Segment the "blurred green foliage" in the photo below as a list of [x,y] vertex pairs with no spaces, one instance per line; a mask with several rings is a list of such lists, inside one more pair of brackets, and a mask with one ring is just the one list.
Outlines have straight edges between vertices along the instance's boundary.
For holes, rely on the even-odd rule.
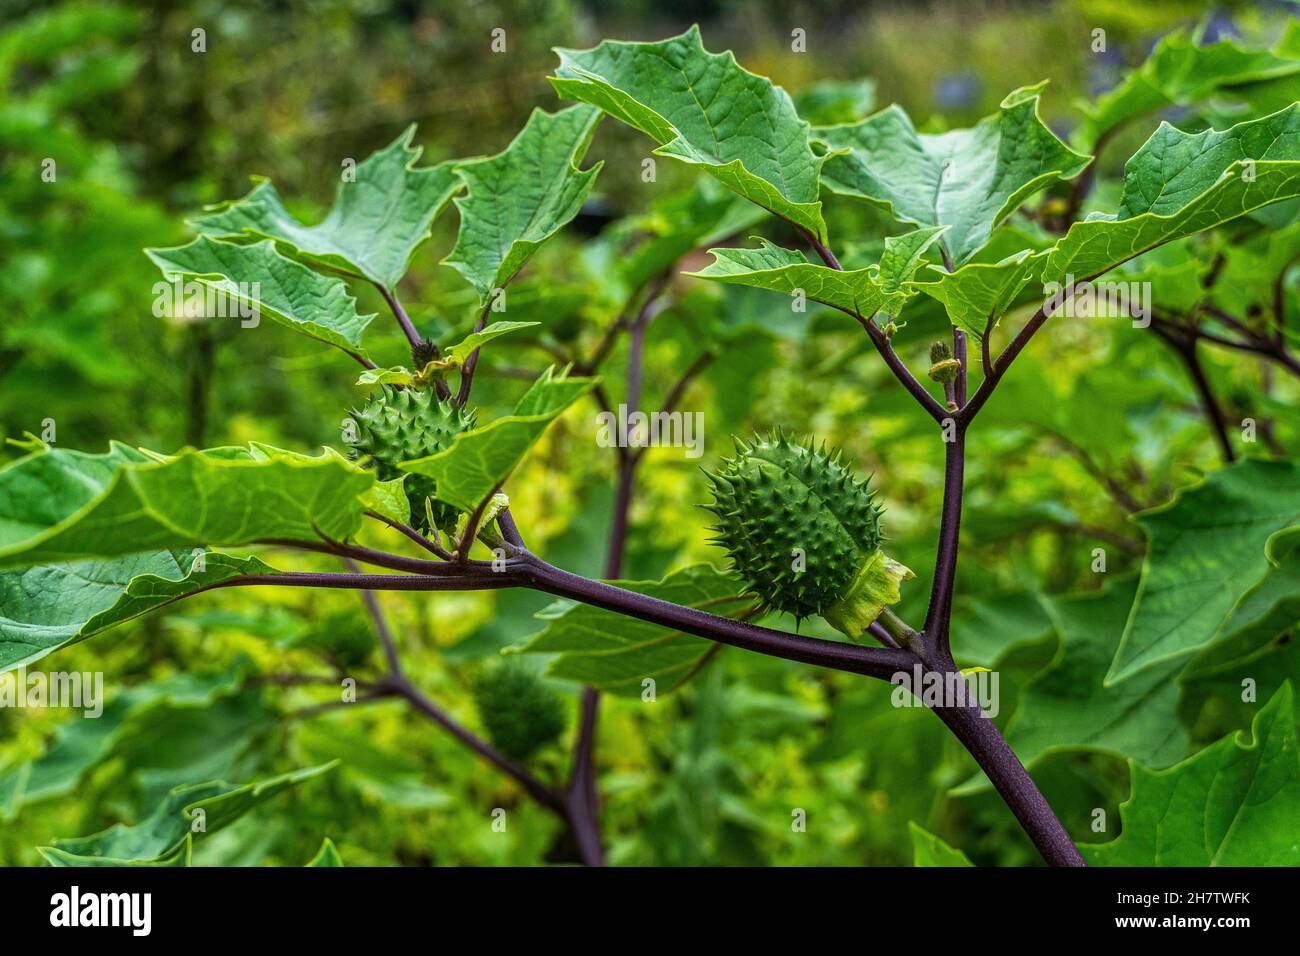
[[[1163,32],[1203,13],[1200,3],[743,3],[417,2],[418,0],[132,3],[3,3],[0,75],[0,436],[40,433],[52,419],[60,445],[100,451],[111,437],[162,450],[261,441],[305,451],[336,440],[340,421],[359,396],[348,361],[269,324],[255,331],[154,316],[155,271],[140,249],[186,241],[182,218],[247,190],[247,174],[272,175],[295,213],[310,223],[327,207],[341,161],[366,156],[415,121],[427,162],[499,151],[538,104],[553,110],[551,46],[586,47],[602,37],[659,38],[701,20],[711,49],[734,49],[745,67],[771,76],[831,123],[895,101],[932,129],[965,125],[994,110],[1006,91],[1051,77],[1043,112],[1062,133],[1079,124],[1073,103],[1113,84]],[[312,714],[328,692],[278,683],[274,675],[375,662],[378,650],[356,595],[258,589],[199,598],[61,653],[59,669],[105,672],[109,705],[99,721],[0,708],[0,864],[38,864],[37,846],[142,818],[173,786],[218,778],[240,782],[341,759],[341,765],[194,845],[195,863],[303,865],[329,836],[348,865],[525,864],[574,859],[555,819],[398,701]],[[886,687],[725,649],[688,687],[653,704],[607,700],[600,731],[601,785],[610,862],[625,864],[909,865],[913,858],[912,821],[984,864],[1030,864],[1038,859],[997,796],[971,782],[974,765],[929,713],[892,707]],[[1128,473],[1143,505],[1156,504],[1216,460],[1180,365],[1159,343],[1081,322],[1056,326],[1006,381],[977,427],[979,451],[970,458],[955,645],[962,664],[997,665],[1003,676],[1002,722],[1061,649],[1062,620],[1039,597],[1092,588],[1093,529],[1110,528],[1110,576],[1136,572],[1142,543],[1097,476]],[[681,281],[648,341],[647,407],[657,407],[707,332],[726,344],[691,401],[706,412],[711,466],[731,433],[779,426],[838,444],[883,491],[891,553],[920,574],[905,590],[903,617],[920,617],[931,568],[943,459],[929,428],[843,315],[793,315],[778,295]],[[658,182],[641,181],[644,138],[605,122],[587,159],[607,161],[591,210],[617,219],[594,243],[595,215],[544,250],[511,290],[511,319],[545,321],[544,336],[502,346],[475,386],[481,405],[503,409],[556,351],[588,355],[629,292],[605,281],[608,264],[667,220],[689,170],[660,161]],[[545,599],[526,591],[385,598],[413,682],[470,726],[483,727],[473,701],[500,648],[536,631]],[[613,459],[578,423],[591,407],[562,421],[542,440],[510,494],[534,547],[559,566],[596,575],[607,532]],[[624,576],[640,580],[721,556],[707,545],[698,465],[669,450],[652,451],[641,474]],[[1244,659],[1279,683],[1300,664],[1286,642],[1266,642],[1195,666],[1166,701],[1191,752],[1252,721],[1235,691]],[[1075,837],[1088,841],[1094,807],[1114,816],[1129,787],[1126,763],[1115,750],[1048,752],[1032,767],[1045,794]],[[473,291],[437,262],[452,246],[446,217],[413,262],[402,293],[418,328],[443,342],[473,323]],[[1264,43],[1284,26],[1272,6],[1239,4],[1212,18]],[[914,368],[946,318],[920,302],[895,342]],[[1205,362],[1227,394],[1259,390],[1257,365],[1218,351]],[[843,203],[833,211],[832,234],[881,234],[879,214]],[[404,362],[405,341],[392,324],[376,320],[372,350],[382,365]],[[1113,172],[1151,127],[1135,123],[1102,156],[1102,172]],[[537,751],[537,773],[559,776],[567,762],[562,745]],[[622,345],[607,364],[606,389],[622,395]],[[565,685],[565,746],[572,742],[576,688]],[[1295,448],[1300,422],[1278,414],[1279,440]],[[492,832],[488,812],[510,807],[508,832]],[[1094,29],[1107,31],[1108,53],[1089,51]],[[808,53],[790,51],[795,28],[807,30]],[[506,53],[488,49],[496,27],[506,29]],[[193,29],[206,30],[206,52],[193,52]]]

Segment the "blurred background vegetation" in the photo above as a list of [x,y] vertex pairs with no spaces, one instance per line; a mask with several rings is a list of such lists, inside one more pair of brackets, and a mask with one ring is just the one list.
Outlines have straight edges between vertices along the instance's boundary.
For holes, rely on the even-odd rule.
[[[923,128],[970,125],[1014,88],[1050,78],[1043,114],[1063,137],[1079,125],[1076,103],[1110,88],[1169,29],[1201,22],[1208,32],[1269,46],[1281,35],[1293,4],[1165,2],[749,2],[665,0],[446,3],[416,0],[82,3],[0,2],[0,438],[40,432],[52,418],[61,446],[100,451],[111,437],[159,450],[260,441],[302,450],[337,440],[340,419],[359,396],[347,361],[268,323],[255,331],[154,318],[155,271],[140,249],[187,241],[185,219],[206,204],[245,194],[251,174],[269,176],[308,222],[330,204],[342,158],[363,158],[414,122],[428,162],[501,150],[537,105],[554,110],[552,46],[587,47],[603,38],[660,39],[699,21],[707,44],[798,94],[823,81],[871,79],[857,99],[902,104]],[[342,756],[344,768],[205,842],[197,862],[301,864],[330,835],[349,864],[533,863],[566,858],[555,822],[398,703],[306,720],[286,720],[299,691],[250,685],[239,673],[311,667],[313,640],[374,651],[360,603],[351,595],[309,596],[265,590],[198,599],[66,651],[55,667],[105,671],[110,696],[124,701],[105,760],[19,800],[12,775],[48,741],[62,714],[0,712],[0,864],[36,864],[35,846],[137,817],[166,786],[222,774],[231,780]],[[937,721],[921,710],[894,710],[879,685],[728,650],[687,689],[655,705],[609,703],[599,745],[611,862],[650,864],[909,864],[909,819],[943,836],[983,863],[1032,863],[1035,854],[995,796],[947,794],[972,768]],[[966,647],[968,660],[1000,661],[1006,714],[1022,678],[1040,671],[1057,650],[1052,622],[1038,611],[1011,622],[991,614],[1020,595],[1089,586],[1087,527],[1115,528],[1114,573],[1133,568],[1136,538],[1080,463],[1028,437],[1016,414],[1052,393],[1092,402],[1096,438],[1140,459],[1151,501],[1214,459],[1178,366],[1153,346],[1081,340],[1062,329],[991,410],[972,459],[961,595],[981,647]],[[856,335],[816,314],[794,325],[780,297],[684,286],[650,340],[651,407],[676,377],[703,311],[731,337],[690,405],[706,410],[709,465],[730,433],[778,424],[840,442],[885,491],[895,551],[921,574],[903,611],[916,613],[931,563],[942,451]],[[637,216],[690,181],[687,168],[660,161],[658,182],[641,182],[646,139],[607,121],[587,160],[606,159],[591,214],[548,249],[510,295],[560,342],[584,341],[618,306],[599,280],[600,245],[575,253],[604,219]],[[511,488],[516,513],[552,562],[596,574],[608,517],[612,460],[574,417],[551,433]],[[536,629],[537,596],[505,593],[391,600],[419,684],[473,725],[470,687],[494,651]],[[667,450],[651,454],[635,512],[629,578],[720,556],[706,545],[697,464]],[[1110,755],[1046,756],[1035,775],[1073,833],[1085,839],[1091,807],[1115,808],[1128,786],[1124,763]],[[471,299],[463,282],[437,262],[451,246],[456,217],[445,215],[416,257],[402,291],[417,326],[436,337],[466,325]],[[1209,740],[1249,721],[1209,679],[1182,689],[1178,711],[1196,739]],[[548,358],[525,347],[482,375],[475,398],[491,407],[519,391],[507,365],[539,370]],[[876,238],[879,222],[866,208],[837,205],[832,236]],[[1113,172],[1151,128],[1137,123],[1102,161]],[[380,364],[403,362],[403,339],[378,320]],[[908,333],[915,359],[943,319],[918,315]],[[495,805],[519,806],[507,835],[491,832],[485,815]],[[162,699],[127,707],[128,689],[170,680]],[[567,752],[556,746],[539,757],[543,771],[562,771]],[[808,810],[808,832],[791,834],[792,807]],[[1230,383],[1249,382],[1224,359],[1214,373]],[[490,32],[506,29],[507,52],[490,52]],[[44,158],[57,157],[57,183],[40,179]],[[807,31],[807,53],[791,52],[793,29]],[[210,680],[202,689],[174,684],[186,672]],[[1089,49],[1093,30],[1106,30],[1106,52]],[[1155,399],[1157,391],[1187,397],[1182,407]],[[196,28],[206,31],[206,52],[191,49]],[[1125,420],[1149,423],[1140,439]]]

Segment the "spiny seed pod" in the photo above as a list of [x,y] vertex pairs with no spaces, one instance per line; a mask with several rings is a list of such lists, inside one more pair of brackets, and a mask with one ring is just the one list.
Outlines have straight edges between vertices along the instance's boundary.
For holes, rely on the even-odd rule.
[[855,477],[845,464],[841,453],[814,446],[811,440],[799,445],[778,432],[746,442],[737,439],[737,457],[724,460],[717,473],[709,474],[715,501],[705,507],[717,516],[715,541],[726,547],[735,568],[768,606],[801,619],[815,613],[852,638],[858,638],[886,605],[900,601],[899,582],[914,576],[910,570],[888,558],[881,549],[880,511],[866,481]]
[[954,382],[961,368],[960,362],[954,358],[950,348],[945,342],[933,342],[930,347],[931,366],[928,373],[933,380],[944,383]]
[[479,680],[474,691],[478,712],[492,742],[502,753],[514,760],[526,760],[542,747],[558,738],[565,728],[566,720],[564,701],[557,691],[523,663],[507,660],[487,671]]
[[451,402],[439,400],[433,389],[408,388],[402,389],[382,386],[361,409],[351,412],[358,429],[353,451],[354,457],[368,456],[381,480],[391,480],[405,476],[404,486],[411,506],[412,520],[421,531],[428,531],[428,512],[432,513],[434,527],[453,531],[458,514],[457,509],[434,498],[435,482],[431,477],[400,471],[398,463],[431,455],[448,447],[456,435],[473,427],[472,418]]

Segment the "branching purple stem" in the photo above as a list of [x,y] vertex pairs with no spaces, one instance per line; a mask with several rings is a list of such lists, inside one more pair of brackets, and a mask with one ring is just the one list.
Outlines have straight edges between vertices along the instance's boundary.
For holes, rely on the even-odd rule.
[[[923,408],[943,427],[945,442],[945,482],[934,578],[924,628],[902,651],[887,646],[872,652],[904,655],[927,670],[946,674],[956,672],[949,645],[952,598],[957,565],[963,493],[966,427],[1015,358],[1050,314],[1045,304],[1007,347],[994,364],[988,361],[987,343],[981,343],[985,375],[974,397],[967,399],[968,371],[966,333],[956,328],[953,333],[953,354],[961,365],[949,395],[957,411],[945,410],[900,362],[884,332],[869,318],[858,317],[887,365]],[[938,707],[935,711],[977,761],[1049,864],[1063,866],[1083,866],[1083,860],[1075,845],[995,725],[973,703],[962,706]],[[808,233],[809,240],[830,268],[841,268],[831,251]],[[945,252],[945,264],[951,272],[953,263]],[[966,684],[956,680],[964,695]]]
[[375,287],[380,292],[407,338],[410,345],[413,349],[422,344],[423,340],[414,326],[405,310],[397,298],[394,291],[381,283],[374,282]]

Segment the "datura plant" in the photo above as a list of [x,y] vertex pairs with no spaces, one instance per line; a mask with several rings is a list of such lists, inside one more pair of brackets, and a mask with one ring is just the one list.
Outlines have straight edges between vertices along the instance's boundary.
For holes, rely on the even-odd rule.
[[[993,787],[1048,864],[1300,864],[1300,787],[1289,683],[1278,680],[1248,716],[1254,743],[1226,740],[1191,754],[1186,733],[1154,733],[1135,716],[1196,658],[1202,671],[1256,653],[1295,623],[1300,464],[1283,456],[1296,435],[1292,267],[1300,252],[1300,44],[1265,53],[1174,36],[1117,90],[1091,105],[1069,144],[1040,119],[1041,84],[1010,91],[996,112],[967,129],[916,123],[901,107],[825,112],[707,48],[695,27],[671,39],[561,50],[551,84],[566,107],[534,111],[514,140],[493,155],[423,165],[410,128],[346,175],[331,210],[314,225],[297,219],[270,180],[192,219],[192,242],[147,251],[191,319],[283,327],[362,367],[338,445],[312,453],[263,443],[159,453],[124,442],[86,452],[30,439],[24,456],[0,470],[0,665],[10,671],[179,600],[235,588],[354,589],[365,602],[385,663],[373,672],[336,648],[320,648],[333,673],[300,678],[357,687],[356,702],[397,699],[456,738],[550,813],[581,862],[604,863],[598,717],[612,695],[652,700],[692,681],[724,646],[910,688],[974,758],[968,788]],[[601,577],[578,575],[542,557],[555,523],[521,466],[541,440],[551,461],[579,440],[577,407],[646,416],[643,372],[656,316],[721,302],[720,317],[691,326],[698,357],[669,368],[657,421],[670,421],[748,335],[727,318],[770,292],[773,305],[817,303],[821,328],[851,332],[862,345],[817,371],[871,391],[865,409],[900,397],[942,454],[942,508],[921,517],[899,491],[902,454],[876,429],[874,472],[782,421],[739,437],[730,456],[712,449],[690,497],[712,513],[716,563],[684,563],[661,581],[623,580],[631,526],[654,518],[632,510],[648,451],[637,426],[612,443],[613,494]],[[1021,691],[1022,720],[998,724],[970,689],[951,642],[1003,629],[998,616],[955,617],[963,513],[993,516],[995,495],[962,503],[975,421],[1004,386],[998,414],[1064,444],[1146,534],[1141,577],[1083,598],[1053,598],[1051,628],[1063,634],[1059,669]],[[1087,390],[1104,368],[1083,368],[1072,398],[1050,370],[1015,367],[1043,328],[1098,315],[1099,278],[1151,290],[1151,298],[1124,303],[1120,323],[1182,364],[1206,422],[1186,446],[1218,447],[1224,465],[1174,495],[1095,436],[1094,421],[1132,391],[1152,415],[1183,382],[1175,375],[1114,376]],[[525,588],[551,597],[535,633],[514,633],[509,658],[476,677],[475,708],[435,702],[403,665],[413,634],[388,619],[412,591],[463,609],[463,592]],[[536,255],[590,205],[601,164],[584,159],[600,122],[693,181],[643,214],[606,224],[582,257]],[[1068,747],[1130,755],[1134,783],[1118,838],[1097,843],[1084,817],[1059,819],[1022,763]],[[128,843],[109,831],[44,848],[51,863],[186,861],[195,833]],[[413,256],[453,208],[459,224],[433,297],[408,315],[398,291]],[[1255,410],[1216,395],[1206,349],[1267,370],[1269,402]],[[240,811],[326,771],[317,766],[255,785],[210,784],[181,803],[238,796]],[[1174,104],[1181,126],[1159,123],[1111,182],[1096,154]],[[599,295],[568,307],[545,288],[582,263],[600,271]],[[922,579],[888,551],[899,524],[935,547]],[[479,364],[505,381],[524,378],[511,409],[474,401]],[[1245,458],[1231,419],[1242,410],[1274,454]],[[410,356],[381,365],[385,324]],[[704,548],[701,525],[656,537]],[[1088,353],[1068,351],[1054,362],[1081,364]],[[363,301],[392,314],[381,324]]]
[[749,443],[738,441],[738,456],[724,461],[721,470],[710,475],[716,500],[709,506],[720,522],[714,529],[750,590],[762,598],[765,606],[801,618],[816,614],[851,638],[858,639],[885,609],[901,599],[899,583],[916,575],[881,551],[880,511],[864,480],[853,477],[838,452],[832,455],[808,442],[798,445],[779,433]]

